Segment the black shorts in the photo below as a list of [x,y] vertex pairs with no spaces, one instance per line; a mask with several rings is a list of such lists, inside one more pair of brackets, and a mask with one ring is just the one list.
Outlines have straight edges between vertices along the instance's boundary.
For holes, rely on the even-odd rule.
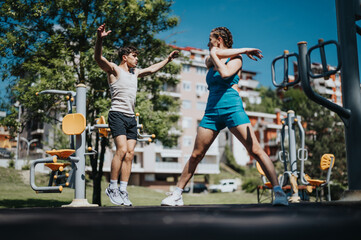
[[126,135],[127,139],[132,139],[136,140],[137,138],[137,123],[135,117],[130,117],[126,116],[120,112],[114,111],[110,111],[108,115],[108,120],[109,126],[111,130],[111,133],[113,137],[114,138],[120,135]]

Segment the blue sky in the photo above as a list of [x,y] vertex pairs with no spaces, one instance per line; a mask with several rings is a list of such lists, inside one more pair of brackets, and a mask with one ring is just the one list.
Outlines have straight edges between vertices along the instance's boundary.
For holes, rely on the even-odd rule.
[[[337,30],[335,0],[278,0],[175,0],[172,8],[173,14],[180,17],[180,21],[179,26],[169,31],[161,33],[157,36],[169,43],[173,43],[178,46],[184,47],[189,46],[198,48],[207,49],[208,38],[210,30],[216,27],[225,26],[230,29],[233,35],[234,43],[233,47],[237,48],[244,47],[254,47],[262,50],[264,57],[261,61],[255,62],[245,57],[243,69],[258,72],[256,80],[259,80],[261,85],[266,86],[272,86],[271,79],[271,62],[277,56],[282,55],[285,48],[291,52],[298,52],[297,43],[301,41],[308,41],[308,48],[316,44],[319,38],[326,40],[337,40]],[[329,65],[337,65],[336,56],[336,48],[330,47],[326,54]],[[320,62],[316,54],[312,54],[314,62]]]

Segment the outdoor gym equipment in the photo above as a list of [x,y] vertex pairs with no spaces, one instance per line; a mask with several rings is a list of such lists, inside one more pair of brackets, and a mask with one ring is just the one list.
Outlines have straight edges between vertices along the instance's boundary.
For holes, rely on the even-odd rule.
[[[299,83],[300,80],[298,76],[297,77],[294,81],[290,81],[288,73],[289,58],[292,57],[296,57],[294,58],[298,59],[298,54],[296,53],[292,53],[290,54],[288,50],[285,50],[283,55],[281,55],[275,58],[272,62],[271,66],[272,82],[275,87],[280,87],[286,90],[288,89],[288,87],[294,86],[294,85]],[[283,59],[284,61],[284,77],[282,82],[278,83],[277,82],[275,72],[275,65],[278,60],[280,60]]]
[[[66,149],[46,151],[53,157],[49,157],[32,161],[30,171],[30,185],[37,193],[47,193],[62,192],[63,187],[70,187],[75,189],[75,195],[71,205],[65,205],[65,207],[94,206],[99,206],[95,204],[89,204],[85,196],[85,156],[95,154],[97,152],[89,148],[87,154],[85,151],[85,142],[86,133],[91,134],[94,130],[98,129],[99,132],[107,138],[109,125],[105,124],[105,120],[103,116],[98,119],[97,124],[90,126],[91,125],[86,126],[86,86],[83,84],[78,84],[76,93],[71,91],[51,90],[45,90],[36,94],[53,94],[66,95],[68,114],[63,118],[62,125],[62,129],[65,134],[70,135],[70,145],[71,149]],[[40,163],[43,163],[52,170],[48,186],[42,187],[36,186],[35,181],[35,166]],[[143,141],[151,142],[155,135],[141,135],[139,129],[144,126],[139,123],[139,114],[137,114],[138,141]],[[69,173],[63,174],[64,168],[71,165],[71,169]],[[77,113],[72,113],[72,107],[76,105]],[[67,162],[58,163],[58,159]],[[61,179],[65,179],[65,183],[60,182]],[[74,141],[74,136],[76,137],[76,141]],[[52,186],[55,180],[55,186]],[[74,144],[76,144],[74,150]]]
[[324,154],[321,158],[320,162],[320,166],[321,170],[326,171],[327,169],[327,176],[325,180],[317,179],[312,179],[311,177],[304,173],[304,161],[306,160],[301,160],[301,174],[300,178],[302,183],[316,188],[316,201],[320,200],[321,202],[322,200],[322,192],[319,196],[319,191],[322,191],[324,187],[328,187],[327,201],[331,201],[331,191],[329,183],[330,181],[331,172],[334,165],[335,159],[334,155],[332,154]]
[[[66,150],[68,149],[55,151],[52,153],[56,156],[32,161],[30,171],[30,183],[32,188],[39,193],[60,192],[63,190],[64,185],[56,186],[39,187],[35,185],[35,166],[40,163],[57,163],[58,158],[72,163],[72,174],[67,177],[68,178],[65,184],[66,187],[75,187],[75,195],[71,205],[65,205],[70,207],[77,206],[98,206],[95,204],[89,204],[85,196],[85,143],[86,115],[86,86],[83,84],[77,84],[76,93],[71,91],[51,90],[47,90],[37,93],[39,94],[56,94],[68,96],[68,112],[69,114],[64,117],[62,126],[65,134],[76,136],[75,157],[71,156],[74,152],[74,149]],[[77,110],[77,114],[72,114],[72,105],[76,106]],[[70,144],[72,148],[74,145],[74,139],[70,136]],[[58,153],[67,153],[64,155]],[[75,102],[73,101],[75,96]],[[92,152],[93,155],[96,152]],[[57,170],[56,168],[52,171]]]
[[[293,110],[288,110],[286,118],[282,120],[281,139],[281,150],[279,153],[279,160],[283,163],[284,167],[284,172],[280,179],[280,186],[283,186],[289,184],[291,185],[292,193],[292,197],[288,200],[291,202],[300,202],[300,198],[298,194],[298,182],[299,172],[297,168],[297,158],[301,161],[307,160],[308,153],[306,148],[305,150],[305,133],[301,123],[301,116],[296,116]],[[296,124],[298,128],[300,135],[300,146],[297,151],[296,134],[295,130]],[[287,125],[288,147],[288,152],[285,148],[286,132],[286,127]],[[289,168],[287,167],[289,163]]]
[[[347,1],[341,0],[335,0],[338,36],[338,42],[334,41],[326,41],[320,40],[317,45],[307,50],[307,42],[302,41],[298,43],[298,70],[302,88],[306,95],[313,101],[321,105],[338,114],[344,123],[345,131],[346,148],[348,179],[348,190],[343,194],[342,201],[361,201],[361,162],[360,158],[361,154],[361,97],[356,34],[361,35],[361,29],[355,22],[361,19],[361,0],[351,0]],[[335,73],[341,69],[341,76],[342,96],[343,108],[321,96],[312,89],[310,82],[311,78],[318,77],[323,77],[327,80],[330,75]],[[328,70],[324,47],[331,44],[336,46],[338,55],[338,65],[336,69],[331,71]],[[321,74],[314,76],[311,71],[311,64],[310,53],[316,49],[320,49],[321,61],[323,70]]]

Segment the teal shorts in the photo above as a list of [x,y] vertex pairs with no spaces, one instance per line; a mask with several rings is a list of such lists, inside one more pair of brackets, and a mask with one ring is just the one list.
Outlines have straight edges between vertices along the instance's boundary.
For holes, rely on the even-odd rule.
[[243,109],[244,108],[238,108],[238,111],[234,111],[230,112],[228,111],[224,111],[221,109],[214,109],[210,111],[206,111],[206,112],[199,125],[201,127],[213,130],[218,132],[226,127],[230,128],[238,126],[243,124],[250,123],[250,121],[247,115]]

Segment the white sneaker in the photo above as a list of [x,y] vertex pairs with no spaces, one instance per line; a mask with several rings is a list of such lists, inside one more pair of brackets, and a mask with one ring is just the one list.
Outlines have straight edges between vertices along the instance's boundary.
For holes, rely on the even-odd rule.
[[116,205],[123,205],[124,203],[122,196],[121,198],[120,192],[118,188],[112,189],[108,187],[107,187],[105,191],[106,195],[109,197],[111,202]]
[[132,203],[129,199],[128,192],[126,191],[121,191],[119,190],[121,198],[123,199],[124,206],[132,206]]
[[161,206],[182,206],[184,205],[182,197],[182,195],[175,195],[175,194],[171,192],[169,193],[165,193],[169,196],[161,201]]

